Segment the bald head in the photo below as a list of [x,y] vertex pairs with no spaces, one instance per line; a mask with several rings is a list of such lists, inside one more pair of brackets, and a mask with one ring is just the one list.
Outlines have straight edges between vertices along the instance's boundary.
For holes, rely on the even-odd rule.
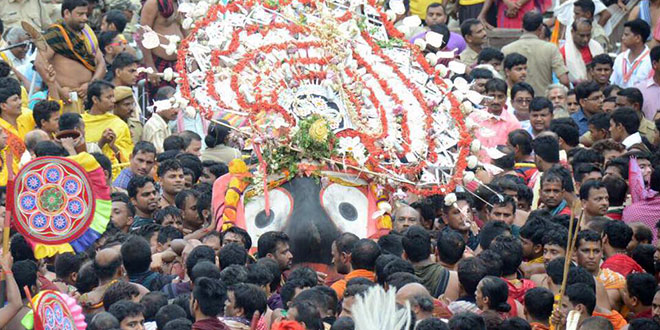
[[101,250],[96,254],[93,265],[94,271],[99,279],[100,280],[107,280],[112,279],[120,275],[119,271],[122,266],[122,258],[121,254],[117,249],[111,248],[106,248]]
[[591,317],[584,320],[579,329],[580,330],[613,330],[613,326],[610,321],[604,318],[599,316]]
[[403,304],[407,301],[415,297],[427,297],[433,299],[425,286],[419,283],[409,283],[398,289],[396,295],[396,299],[397,303]]
[[42,141],[46,141],[50,139],[50,138],[46,132],[40,129],[34,129],[26,134],[24,139],[27,150],[32,154],[37,143]]
[[408,205],[402,204],[398,207],[397,207],[393,214],[394,218],[393,229],[397,232],[401,233],[411,226],[416,225],[421,225],[421,214],[415,209]]

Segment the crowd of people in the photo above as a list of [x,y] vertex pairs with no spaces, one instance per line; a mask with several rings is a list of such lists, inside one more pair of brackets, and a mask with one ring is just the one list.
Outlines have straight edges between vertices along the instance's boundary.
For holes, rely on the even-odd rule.
[[[324,329],[341,330],[441,329],[464,330],[582,329],[643,330],[660,329],[660,242],[660,45],[660,0],[642,0],[633,7],[622,1],[569,0],[569,24],[556,24],[552,12],[567,6],[565,2],[513,0],[407,0],[395,26],[407,15],[419,15],[424,26],[400,29],[413,44],[430,31],[443,34],[442,51],[452,51],[468,70],[450,79],[462,78],[486,98],[479,106],[492,116],[471,115],[475,137],[483,146],[474,175],[485,184],[464,187],[444,196],[407,196],[393,203],[391,232],[381,237],[364,238],[347,231],[332,239],[331,274],[294,263],[289,238],[283,231],[268,231],[255,238],[242,228],[221,226],[211,204],[213,183],[227,172],[232,159],[252,156],[237,143],[226,124],[212,122],[167,102],[178,89],[172,75],[177,53],[163,47],[145,48],[140,41],[145,30],[157,32],[161,39],[187,35],[175,0],[65,0],[60,3],[26,0],[4,2],[0,16],[0,109],[1,187],[30,160],[44,156],[69,156],[88,151],[102,167],[112,191],[111,220],[104,234],[84,253],[64,253],[37,260],[29,240],[12,228],[9,253],[0,258],[0,267],[6,279],[6,303],[0,310],[0,326],[10,330],[31,329],[25,321],[32,307],[28,299],[43,290],[56,290],[77,299],[90,330]],[[495,28],[523,29],[522,35],[500,49],[489,47],[488,30]],[[605,29],[614,12],[631,7],[620,41],[611,39]]]

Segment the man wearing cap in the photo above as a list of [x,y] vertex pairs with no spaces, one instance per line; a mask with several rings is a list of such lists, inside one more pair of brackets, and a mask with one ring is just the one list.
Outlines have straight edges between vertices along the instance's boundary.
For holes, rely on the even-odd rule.
[[128,125],[133,143],[134,145],[141,140],[143,127],[142,123],[138,119],[133,116],[135,109],[136,101],[135,101],[132,88],[127,86],[117,86],[115,89],[115,103],[114,114],[124,121]]

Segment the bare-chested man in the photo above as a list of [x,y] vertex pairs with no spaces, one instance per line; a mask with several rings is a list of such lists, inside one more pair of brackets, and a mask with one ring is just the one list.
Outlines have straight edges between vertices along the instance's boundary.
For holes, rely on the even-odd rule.
[[[52,25],[46,30],[44,37],[48,45],[41,54],[53,67],[55,71],[55,81],[59,94],[66,102],[64,112],[79,112],[83,111],[82,102],[86,95],[88,84],[93,80],[102,79],[106,72],[106,68],[103,55],[98,46],[98,42],[94,33],[87,24],[88,1],[84,0],[64,0],[61,9],[63,19]],[[73,91],[77,94],[77,100],[71,96]]]
[[[176,0],[147,0],[144,4],[141,15],[140,24],[143,26],[147,26],[160,35],[161,43],[167,44],[169,42],[162,36],[175,35],[183,39],[184,34],[178,10],[178,5]],[[174,82],[168,83],[162,80],[155,73],[162,73],[165,69],[169,67],[174,69],[177,59],[177,53],[167,54],[165,50],[161,47],[150,49],[145,48],[140,44],[144,57],[144,65],[153,69],[154,73],[148,75],[149,86],[149,95],[153,97],[160,86],[169,84],[174,87]]]

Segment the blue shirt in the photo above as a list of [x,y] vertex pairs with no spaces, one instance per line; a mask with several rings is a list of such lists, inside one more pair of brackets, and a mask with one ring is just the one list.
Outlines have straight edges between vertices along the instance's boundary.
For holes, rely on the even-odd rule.
[[581,136],[584,134],[589,130],[588,125],[588,119],[585,115],[582,108],[581,108],[576,112],[572,114],[571,113],[571,118],[574,120],[578,127],[579,131],[579,135]]
[[119,188],[124,189],[126,190],[130,181],[135,175],[131,170],[130,167],[122,170],[117,177],[113,183],[113,186]]

